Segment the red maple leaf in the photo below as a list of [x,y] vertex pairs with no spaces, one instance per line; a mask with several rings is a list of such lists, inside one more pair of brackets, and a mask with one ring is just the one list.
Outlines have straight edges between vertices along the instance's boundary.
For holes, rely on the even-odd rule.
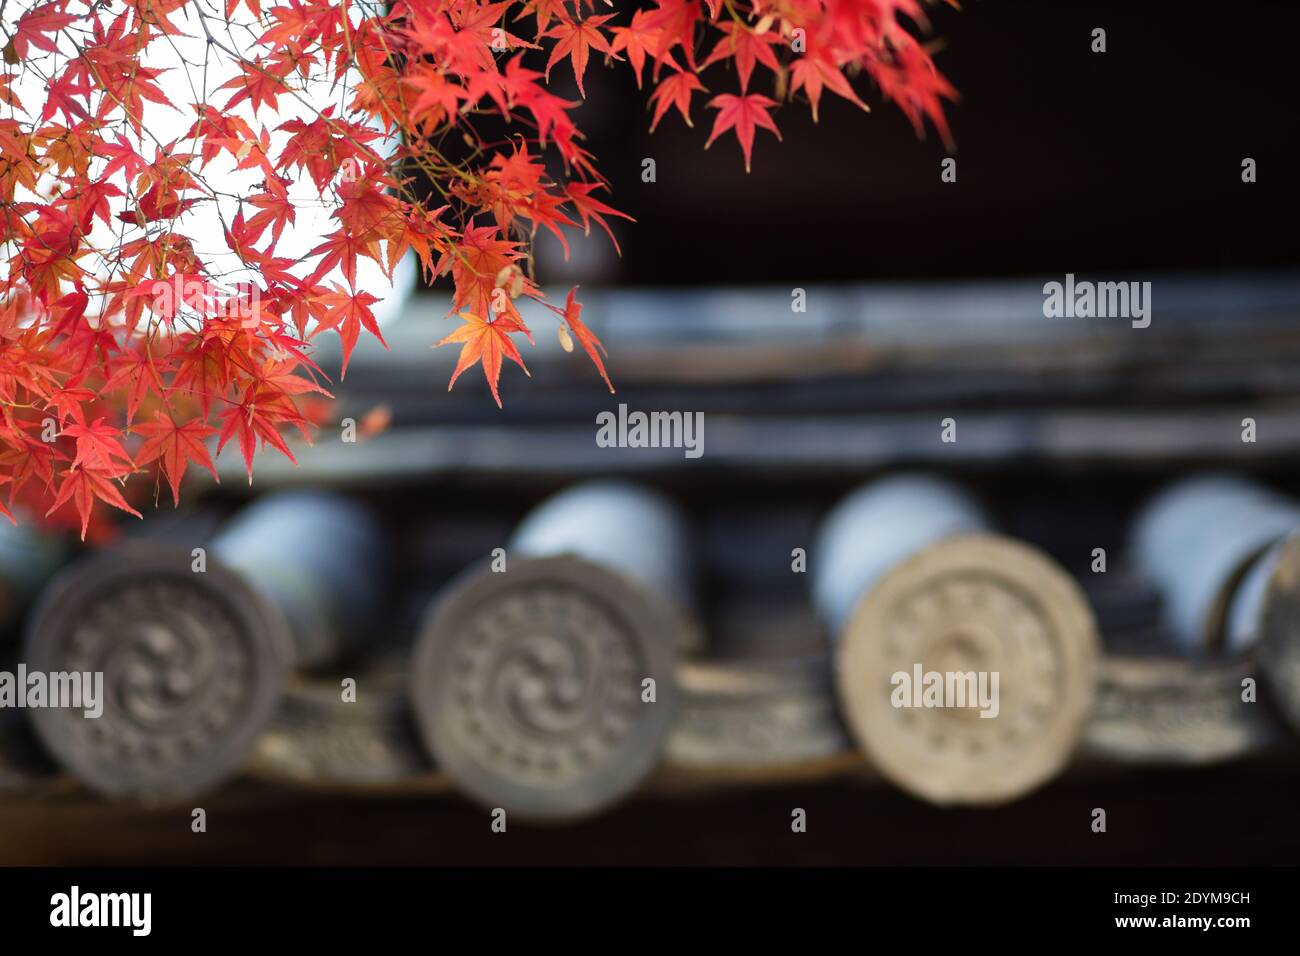
[[338,332],[342,345],[342,370],[341,377],[346,375],[349,359],[363,327],[378,339],[388,349],[370,306],[381,300],[367,292],[349,292],[335,283],[335,291],[317,297],[314,301],[322,307],[316,311],[319,321],[317,330],[333,329]]
[[267,192],[251,197],[248,201],[259,210],[247,223],[246,241],[251,244],[258,240],[268,225],[272,227],[272,247],[278,243],[281,234],[286,224],[296,222],[296,209],[289,198],[286,186],[278,180],[271,179],[266,182]]
[[76,456],[72,464],[73,469],[81,466],[99,469],[109,477],[117,477],[132,469],[132,459],[118,439],[120,432],[117,427],[105,423],[102,417],[88,425],[81,423],[70,424],[64,429],[63,434],[76,440]]
[[158,459],[173,492],[174,505],[178,505],[180,484],[191,460],[208,471],[215,480],[219,479],[205,443],[206,438],[216,433],[217,429],[209,425],[200,417],[178,424],[168,413],[157,412],[155,422],[138,425],[136,430],[146,436],[146,441],[137,454],[137,464],[142,467]]
[[566,55],[570,56],[574,75],[581,95],[585,98],[583,80],[591,49],[608,54],[615,59],[619,59],[599,29],[602,24],[611,19],[613,15],[593,16],[581,21],[563,19],[543,35],[549,37],[556,37],[560,39],[553,48],[545,71],[548,78],[552,66]]
[[691,92],[698,90],[705,90],[704,86],[694,73],[681,71],[660,82],[655,90],[651,95],[650,102],[656,105],[651,127],[652,133],[670,107],[676,106],[688,126],[693,126],[689,111]]
[[777,36],[771,31],[758,34],[740,22],[722,23],[719,28],[725,33],[705,60],[701,68],[726,59],[734,58],[741,84],[742,93],[746,91],[756,63],[761,63],[775,73],[781,69],[772,46],[780,42]]
[[341,265],[343,273],[351,287],[355,287],[357,262],[359,257],[366,257],[382,265],[381,250],[378,238],[371,234],[354,235],[341,228],[329,236],[320,244],[308,253],[309,257],[324,253],[324,257],[307,280],[307,284],[316,284],[335,267]]
[[756,93],[738,96],[731,94],[721,94],[713,99],[708,105],[719,110],[710,136],[705,146],[706,150],[723,132],[733,129],[744,154],[746,171],[750,172],[752,147],[756,128],[762,127],[771,131],[780,139],[780,133],[767,111],[777,104],[769,98]]
[[104,469],[92,466],[73,467],[67,471],[51,506],[46,513],[47,518],[69,501],[73,502],[81,521],[81,539],[85,539],[95,501],[99,500],[138,518],[143,516],[127,503],[110,473]]
[[687,63],[693,71],[696,66],[694,57],[695,31],[701,12],[698,0],[656,0],[658,7],[645,22],[646,29],[661,29],[661,38],[659,46],[660,56],[665,55],[675,46],[681,45]]
[[576,336],[604,380],[612,394],[615,390],[603,364],[602,357],[608,355],[599,340],[580,319],[582,304],[576,301],[577,285],[569,291],[564,309],[548,306],[562,317],[572,334]]
[[791,93],[798,92],[801,88],[805,89],[811,106],[814,123],[818,118],[818,109],[823,87],[866,110],[870,109],[855,93],[848,80],[834,62],[822,55],[809,52],[795,61],[791,69]]
[[594,190],[606,188],[602,183],[569,182],[565,192],[581,217],[585,234],[590,235],[590,223],[593,219],[604,229],[613,243],[617,253],[621,255],[621,248],[603,215],[611,215],[634,221],[633,217],[617,210],[591,195]]
[[56,41],[46,34],[56,33],[79,19],[77,15],[61,12],[65,4],[62,0],[54,0],[54,2],[43,4],[28,11],[19,18],[10,42],[18,59],[23,60],[28,57],[29,45],[48,52],[54,52],[57,48]]
[[278,109],[278,97],[289,91],[282,79],[271,72],[264,63],[244,62],[240,64],[244,75],[230,80],[217,89],[233,89],[237,91],[222,108],[226,111],[246,99],[250,100],[255,111],[265,105],[270,107],[273,111]]
[[671,53],[660,51],[663,33],[662,29],[647,26],[653,15],[651,11],[642,9],[635,11],[628,27],[619,26],[612,28],[611,49],[615,52],[626,51],[629,63],[634,70],[638,89],[642,87],[642,78],[645,61],[647,56],[668,64],[680,72],[681,68],[673,59]]
[[232,437],[238,436],[240,451],[245,463],[250,485],[252,481],[252,462],[259,441],[276,449],[296,465],[296,460],[280,432],[280,426],[285,423],[296,425],[306,436],[305,421],[300,412],[286,393],[261,381],[254,381],[245,388],[239,401],[231,403],[221,416],[224,420],[217,448],[218,455]]

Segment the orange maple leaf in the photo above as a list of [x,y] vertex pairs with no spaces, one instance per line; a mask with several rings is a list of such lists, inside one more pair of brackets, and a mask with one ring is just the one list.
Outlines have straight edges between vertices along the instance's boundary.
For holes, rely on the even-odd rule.
[[508,336],[514,332],[523,332],[532,343],[531,333],[519,320],[508,314],[499,315],[491,322],[476,315],[463,312],[459,316],[464,320],[464,324],[436,344],[435,348],[445,344],[463,343],[462,349],[448,386],[449,392],[461,374],[481,360],[484,374],[498,407],[502,407],[498,386],[503,356],[512,360],[531,376],[515,344]]

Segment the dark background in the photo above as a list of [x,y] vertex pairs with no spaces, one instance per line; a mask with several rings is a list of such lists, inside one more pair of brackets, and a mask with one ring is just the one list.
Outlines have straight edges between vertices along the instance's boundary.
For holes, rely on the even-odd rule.
[[[760,129],[749,176],[731,133],[704,150],[716,111],[704,108],[710,96],[738,90],[734,69],[723,63],[704,72],[709,96],[694,95],[691,130],[673,110],[650,135],[649,88],[639,93],[626,63],[609,71],[595,54],[588,68],[588,101],[573,113],[613,190],[607,201],[638,220],[616,226],[624,256],[618,262],[604,236],[575,248],[570,276],[634,284],[792,282],[1023,275],[1114,270],[1177,271],[1231,270],[1294,266],[1300,249],[1293,232],[1300,193],[1296,173],[1295,45],[1300,34],[1300,5],[1284,3],[1067,3],[972,0],[960,12],[945,4],[932,7],[930,35],[944,44],[935,61],[962,96],[948,111],[956,147],[957,183],[940,182],[943,143],[932,128],[920,142],[905,117],[862,77],[854,84],[873,111],[868,115],[827,91],[816,125],[805,102],[786,103],[774,113],[783,141]],[[546,235],[538,241],[547,264],[562,256],[558,242]],[[1092,28],[1107,30],[1107,53],[1091,53]],[[657,183],[641,183],[641,160],[656,159]],[[1240,181],[1244,157],[1257,160],[1257,183]],[[564,94],[568,62],[552,72],[552,85]],[[770,95],[768,72],[759,70],[752,89]]]

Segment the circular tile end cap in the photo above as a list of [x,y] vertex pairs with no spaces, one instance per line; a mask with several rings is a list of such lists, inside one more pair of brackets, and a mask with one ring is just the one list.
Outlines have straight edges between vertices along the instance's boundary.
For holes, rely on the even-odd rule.
[[274,715],[286,679],[291,641],[283,618],[238,577],[209,558],[204,572],[193,571],[189,550],[153,543],[131,543],[85,560],[64,571],[46,590],[28,625],[24,651],[28,673],[102,673],[102,715],[88,718],[84,708],[49,707],[30,710],[31,721],[44,746],[69,773],[103,795],[153,803],[174,802],[207,791],[238,771]]
[[1278,708],[1292,729],[1300,733],[1300,530],[1286,538],[1280,546],[1278,557],[1266,586],[1259,626],[1260,640],[1254,652],[1264,669],[1264,675]]
[[[996,804],[1016,799],[1046,782],[1063,768],[1079,740],[1094,699],[1099,643],[1093,614],[1079,586],[1045,554],[1023,543],[991,533],[949,537],[891,568],[858,602],[836,646],[836,687],[851,732],[872,763],[890,780],[908,792],[938,804]],[[936,694],[932,673],[942,682]]]
[[[666,738],[675,703],[675,656],[672,617],[662,604],[621,576],[597,564],[569,556],[512,560],[506,573],[476,568],[454,584],[433,610],[417,642],[412,677],[412,695],[419,731],[437,764],[472,798],[488,808],[504,808],[509,816],[535,823],[559,822],[592,815],[625,797],[654,769]],[[655,679],[656,701],[642,702],[642,681]]]

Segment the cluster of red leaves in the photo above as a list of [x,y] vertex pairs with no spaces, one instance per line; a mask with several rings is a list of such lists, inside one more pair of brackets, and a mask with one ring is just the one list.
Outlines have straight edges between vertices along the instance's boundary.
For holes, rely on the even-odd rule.
[[[285,430],[310,437],[312,394],[325,395],[311,352],[313,336],[331,329],[343,340],[343,371],[363,328],[378,337],[373,294],[358,286],[358,262],[369,259],[388,274],[407,253],[417,256],[427,280],[450,277],[459,327],[441,341],[462,346],[451,381],[480,363],[496,402],[503,358],[524,366],[514,336],[532,337],[516,302],[535,299],[559,315],[562,343],[575,335],[608,384],[600,343],[584,325],[572,291],[563,307],[549,306],[531,275],[530,245],[540,226],[567,244],[565,231],[599,226],[613,238],[606,186],[571,115],[579,104],[549,90],[550,73],[567,64],[583,97],[591,57],[626,63],[651,91],[652,129],[674,108],[689,126],[710,67],[730,89],[704,102],[716,112],[707,144],[734,133],[748,169],[758,128],[780,135],[771,113],[781,100],[800,99],[816,114],[825,91],[867,109],[852,83],[862,73],[921,130],[927,117],[947,139],[941,101],[955,94],[901,18],[924,24],[917,0],[656,0],[644,9],[596,15],[590,0],[403,0],[367,9],[349,0],[41,0],[24,8],[9,0],[0,88],[0,226],[8,267],[0,293],[0,477],[7,500],[88,528],[99,501],[134,514],[142,486],[168,485],[175,500],[191,463],[215,474],[209,444],[237,443],[251,475],[254,452],[266,444],[291,457]],[[203,169],[222,154],[262,180],[221,223],[226,250],[256,282],[239,292],[217,289],[218,271],[185,231],[187,211],[223,197]],[[150,50],[184,37],[206,37],[207,56],[227,62],[235,78],[188,104],[171,102],[187,85],[150,64]],[[303,257],[276,254],[283,233],[298,213],[288,188],[306,175],[330,210],[336,227]],[[347,95],[307,119],[284,120],[279,106],[314,80]],[[147,103],[192,112],[186,135],[164,143],[142,122]],[[37,70],[44,101],[23,103],[16,80]],[[416,171],[436,186],[433,202],[411,186]],[[493,141],[479,128],[490,121],[510,133]],[[382,151],[376,141],[396,136],[401,145]]]

